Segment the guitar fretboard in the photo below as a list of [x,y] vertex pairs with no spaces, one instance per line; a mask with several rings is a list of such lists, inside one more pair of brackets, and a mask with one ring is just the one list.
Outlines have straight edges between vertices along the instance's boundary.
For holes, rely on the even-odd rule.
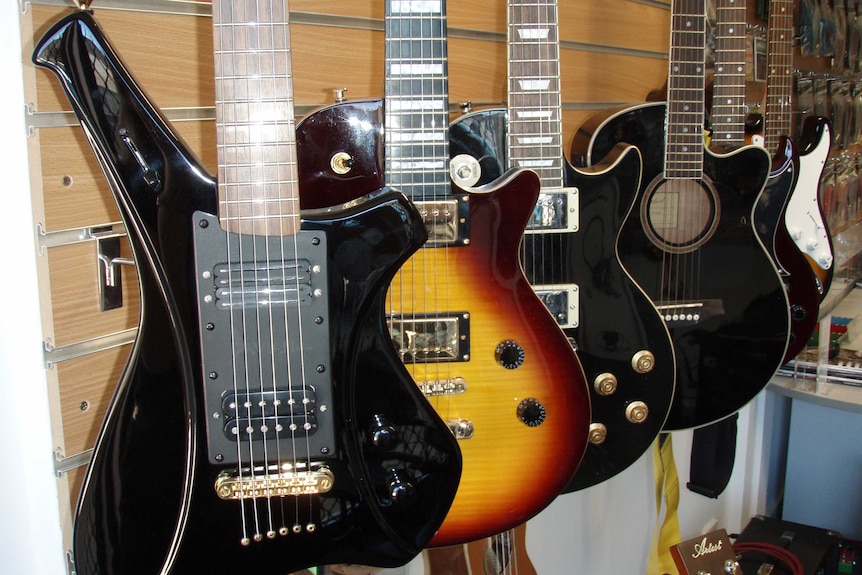
[[449,119],[446,12],[444,0],[390,0],[386,6],[385,37],[385,163],[387,183],[414,200],[435,198],[448,195],[450,182],[448,166],[448,131]]
[[764,136],[766,149],[771,150],[778,149],[780,137],[791,134],[792,114],[792,91],[793,87],[792,66],[793,10],[793,0],[771,0],[768,21],[767,58],[768,82],[766,92],[766,108]]
[[293,95],[288,14],[284,0],[214,0],[213,5],[213,37],[214,41],[219,205],[219,220],[224,229],[235,233],[276,236],[290,235],[299,230],[299,212]]
[[531,168],[539,174],[543,187],[558,188],[563,187],[563,169],[558,21],[557,3],[544,0],[510,0],[508,20],[509,79],[508,94],[508,148],[511,167]]
[[702,176],[703,164],[703,125],[705,106],[703,99],[705,88],[705,28],[706,24],[704,0],[673,0],[672,5],[668,85],[666,152],[665,157],[665,178],[670,179],[697,179]]
[[745,119],[747,112],[745,103],[746,7],[745,0],[717,0],[716,7],[717,21],[715,39],[715,69],[712,110],[713,143],[730,148],[737,148],[745,144]]

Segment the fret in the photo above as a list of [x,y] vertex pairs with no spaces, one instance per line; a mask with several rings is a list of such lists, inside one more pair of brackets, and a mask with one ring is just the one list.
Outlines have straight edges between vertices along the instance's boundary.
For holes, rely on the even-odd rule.
[[508,132],[507,145],[510,166],[532,169],[539,174],[543,188],[563,187],[563,172],[562,137],[557,3],[540,1],[520,2],[511,1],[508,10],[508,57],[509,65],[508,100]]
[[224,230],[240,234],[275,235],[291,235],[299,230],[298,193],[292,77],[288,14],[281,0],[216,0],[213,4],[213,33],[216,99],[216,125],[218,168],[219,220]]
[[387,182],[410,197],[430,198],[449,195],[448,148],[449,111],[445,3],[441,1],[391,1],[387,2],[385,26],[385,61],[386,69],[385,92],[385,167]]
[[716,9],[718,20],[716,32],[715,69],[713,105],[713,141],[720,142],[728,147],[741,147],[745,140],[744,124],[747,111],[745,105],[745,63],[746,13],[744,0],[718,0]]
[[767,66],[768,72],[767,81],[764,137],[766,149],[777,149],[781,138],[790,134],[792,122],[792,50],[793,28],[793,0],[772,0],[769,13],[767,39]]
[[537,145],[544,145],[555,146],[560,143],[560,138],[550,135],[545,136],[515,136],[515,143],[511,144],[514,150],[523,147]]
[[389,5],[392,14],[416,14],[421,13],[442,14],[442,0],[392,0]]

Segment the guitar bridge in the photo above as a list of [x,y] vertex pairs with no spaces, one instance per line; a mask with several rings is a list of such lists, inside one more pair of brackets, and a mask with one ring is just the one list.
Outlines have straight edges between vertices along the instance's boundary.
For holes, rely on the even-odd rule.
[[334,475],[326,466],[317,469],[304,471],[292,470],[284,470],[274,473],[268,470],[257,474],[247,469],[248,475],[241,475],[236,472],[223,472],[217,477],[214,487],[219,498],[226,500],[241,500],[276,497],[283,497],[321,494],[330,491],[334,484]]
[[668,328],[680,327],[696,325],[711,317],[725,314],[722,300],[716,299],[708,299],[697,301],[679,301],[656,305],[656,309],[660,312]]

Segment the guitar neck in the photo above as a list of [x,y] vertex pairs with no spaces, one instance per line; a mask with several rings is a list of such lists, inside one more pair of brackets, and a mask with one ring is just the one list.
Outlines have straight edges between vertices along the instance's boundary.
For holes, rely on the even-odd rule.
[[560,81],[558,9],[556,1],[540,0],[510,0],[508,4],[508,62],[509,66],[508,107],[508,148],[511,167],[531,168],[539,173],[543,187],[563,187],[563,166]]
[[701,179],[703,168],[703,124],[705,109],[704,99],[705,85],[705,30],[706,24],[704,0],[672,0],[668,88],[666,149],[665,158],[665,177],[669,179]]
[[386,101],[385,124],[385,163],[387,183],[414,200],[427,199],[448,195],[450,182],[448,166],[448,128],[449,122],[446,9],[444,0],[389,0],[386,4],[385,35],[385,97]]
[[746,6],[745,0],[717,0],[716,5],[717,19],[715,45],[715,71],[713,91],[712,117],[713,143],[731,149],[741,147],[745,142],[745,120],[747,112],[745,102]]
[[292,235],[299,229],[299,212],[293,94],[288,9],[285,0],[213,0],[213,35],[215,58],[216,123],[218,164],[219,219],[222,229],[239,234],[275,236]]
[[792,114],[792,95],[793,83],[792,74],[793,0],[771,0],[768,22],[767,65],[769,72],[766,94],[766,108],[764,132],[765,144],[768,150],[778,149],[781,137],[791,134]]

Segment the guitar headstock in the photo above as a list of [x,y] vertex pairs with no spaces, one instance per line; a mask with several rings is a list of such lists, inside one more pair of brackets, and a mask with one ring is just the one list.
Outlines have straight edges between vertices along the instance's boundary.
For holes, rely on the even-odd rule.
[[725,529],[720,529],[701,536],[684,541],[671,547],[670,551],[680,575],[718,575],[722,574],[735,575],[743,575]]

